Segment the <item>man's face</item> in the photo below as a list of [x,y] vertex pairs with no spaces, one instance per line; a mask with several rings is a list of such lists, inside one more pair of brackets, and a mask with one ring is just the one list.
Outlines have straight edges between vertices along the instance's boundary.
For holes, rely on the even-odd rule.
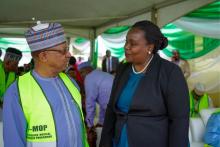
[[199,90],[195,89],[194,90],[194,94],[199,97],[203,96],[204,94],[205,93]]
[[110,57],[111,55],[111,53],[108,49],[106,52],[106,57]]
[[46,56],[47,60],[46,58],[47,63],[46,64],[51,67],[55,71],[60,72],[65,70],[68,64],[69,60],[69,59],[71,56],[71,55],[67,47],[67,45],[68,44],[64,43],[62,44],[61,44],[52,48],[50,48],[44,51],[46,54]]
[[19,61],[15,61],[6,59],[4,61],[4,67],[7,72],[17,72],[18,70],[18,65]]
[[179,59],[179,52],[177,51],[173,51],[173,57],[177,59]]

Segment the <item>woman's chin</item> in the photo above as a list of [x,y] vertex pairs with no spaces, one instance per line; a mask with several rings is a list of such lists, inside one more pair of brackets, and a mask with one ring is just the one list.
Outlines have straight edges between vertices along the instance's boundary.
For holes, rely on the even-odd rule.
[[127,57],[125,58],[127,62],[131,62],[132,61],[131,58]]

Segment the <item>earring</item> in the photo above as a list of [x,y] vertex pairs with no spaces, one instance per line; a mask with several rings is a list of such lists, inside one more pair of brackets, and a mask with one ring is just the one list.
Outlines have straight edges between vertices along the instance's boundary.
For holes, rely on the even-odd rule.
[[148,51],[148,54],[151,54],[151,51]]

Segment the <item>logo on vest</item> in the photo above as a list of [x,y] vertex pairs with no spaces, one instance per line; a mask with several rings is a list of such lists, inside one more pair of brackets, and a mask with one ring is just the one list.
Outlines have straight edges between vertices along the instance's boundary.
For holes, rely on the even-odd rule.
[[45,131],[47,127],[47,125],[41,125],[37,126],[32,126],[32,131],[34,132],[41,131]]
[[48,127],[46,126],[48,125],[35,125],[37,126],[32,126],[32,129],[28,129],[33,131],[29,132],[28,131],[27,138],[27,139],[32,140],[38,140],[36,139],[40,140],[45,139],[52,138],[52,134],[51,133],[46,131]]

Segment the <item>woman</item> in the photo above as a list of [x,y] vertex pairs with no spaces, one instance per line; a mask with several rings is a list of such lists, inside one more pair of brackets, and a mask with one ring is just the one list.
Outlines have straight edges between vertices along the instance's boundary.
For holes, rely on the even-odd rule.
[[179,147],[188,147],[188,134],[189,112],[189,102],[188,89],[183,75],[179,67],[176,65],[159,57],[157,51],[166,47],[168,43],[167,39],[163,36],[158,27],[149,21],[140,21],[133,25],[127,35],[125,47],[125,54],[127,63],[121,64],[117,71],[113,86],[110,100],[106,112],[104,125],[100,145],[100,147]]

